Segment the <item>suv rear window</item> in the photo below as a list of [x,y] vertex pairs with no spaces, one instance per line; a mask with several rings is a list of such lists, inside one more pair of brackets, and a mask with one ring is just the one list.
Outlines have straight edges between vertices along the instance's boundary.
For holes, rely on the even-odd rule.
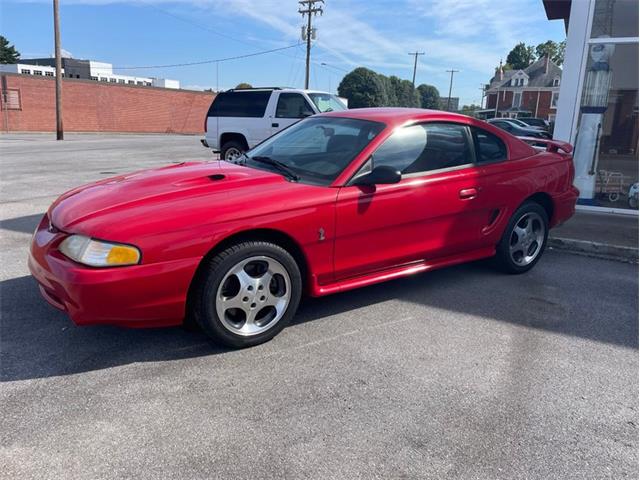
[[208,117],[263,117],[265,113],[266,107],[272,92],[270,91],[246,91],[244,92],[223,92],[218,94],[215,98],[208,112]]

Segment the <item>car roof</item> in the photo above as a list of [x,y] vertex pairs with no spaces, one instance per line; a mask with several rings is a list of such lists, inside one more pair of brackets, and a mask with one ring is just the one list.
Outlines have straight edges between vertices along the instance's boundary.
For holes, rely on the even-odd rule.
[[446,121],[468,121],[469,117],[460,114],[436,110],[413,108],[387,107],[376,107],[374,108],[355,108],[342,111],[327,112],[318,115],[326,116],[359,119],[384,123],[391,126],[404,124],[412,121],[427,120],[431,118],[435,118]]

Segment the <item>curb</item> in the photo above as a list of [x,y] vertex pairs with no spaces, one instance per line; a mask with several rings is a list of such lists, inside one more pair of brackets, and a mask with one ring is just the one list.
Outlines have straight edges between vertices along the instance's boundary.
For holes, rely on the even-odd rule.
[[548,237],[548,245],[555,249],[589,256],[617,260],[634,263],[638,263],[638,248],[613,245],[597,242],[556,237]]

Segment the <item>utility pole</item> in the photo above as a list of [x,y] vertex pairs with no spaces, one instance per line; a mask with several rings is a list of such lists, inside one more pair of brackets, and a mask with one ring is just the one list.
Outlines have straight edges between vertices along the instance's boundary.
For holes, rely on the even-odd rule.
[[312,31],[312,16],[322,15],[323,11],[322,6],[316,6],[317,2],[324,4],[324,0],[299,0],[300,7],[299,8],[299,13],[304,17],[306,14],[307,18],[306,32],[303,26],[303,40],[306,40],[306,62],[305,85],[305,89],[309,89],[310,65],[310,57],[311,43],[312,35],[315,39],[315,27]]
[[57,140],[63,140],[64,138],[62,114],[62,77],[60,37],[59,16],[59,0],[53,0],[54,32],[55,64],[55,81],[56,103],[56,130]]
[[481,90],[481,100],[480,107],[481,109],[483,108],[484,96],[485,98],[486,85],[484,84],[480,84],[482,85],[478,88]]
[[448,97],[446,110],[449,111],[451,98],[452,89],[453,75],[460,71],[456,70],[452,69],[453,70],[448,70],[446,71],[450,73],[450,81],[449,92]]
[[413,77],[412,82],[414,89],[415,87],[415,81],[417,65],[417,60],[419,55],[425,55],[425,52],[419,52],[415,51],[417,52],[411,52],[407,54],[415,56],[414,57],[414,62]]

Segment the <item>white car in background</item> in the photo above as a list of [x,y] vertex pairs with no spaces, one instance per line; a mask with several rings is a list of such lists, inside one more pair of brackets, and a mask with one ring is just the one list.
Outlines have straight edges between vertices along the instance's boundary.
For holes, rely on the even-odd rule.
[[205,134],[202,144],[220,153],[221,158],[232,161],[246,151],[272,135],[305,117],[324,112],[347,110],[347,101],[333,94],[320,91],[273,87],[267,88],[234,89],[218,93],[210,106],[205,122]]

